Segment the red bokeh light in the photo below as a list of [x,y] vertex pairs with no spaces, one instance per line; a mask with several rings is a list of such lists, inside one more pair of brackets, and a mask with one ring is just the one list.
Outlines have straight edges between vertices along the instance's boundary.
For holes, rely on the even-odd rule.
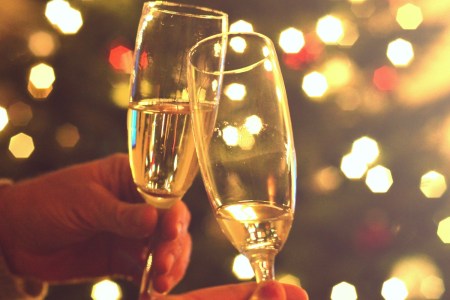
[[373,82],[376,87],[381,91],[390,91],[394,90],[397,85],[398,81],[398,76],[397,71],[395,68],[387,66],[383,66],[375,70],[373,76]]
[[113,47],[110,51],[109,58],[109,62],[114,69],[127,73],[130,73],[132,65],[133,55],[132,50],[122,45],[118,45],[120,46]]
[[282,59],[285,65],[289,68],[293,70],[299,70],[306,65],[317,60],[323,52],[324,45],[313,35],[306,35],[305,38],[305,44],[303,48],[297,53],[283,53]]

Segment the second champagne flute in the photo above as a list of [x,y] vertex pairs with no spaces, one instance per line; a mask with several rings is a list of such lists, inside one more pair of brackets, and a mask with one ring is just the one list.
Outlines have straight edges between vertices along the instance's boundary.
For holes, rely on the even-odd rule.
[[296,178],[296,158],[288,104],[283,80],[273,43],[266,36],[256,33],[227,33],[206,38],[194,46],[189,55],[189,88],[193,118],[194,136],[202,175],[214,215],[225,235],[237,249],[249,259],[255,272],[257,282],[274,279],[274,258],[282,248],[288,236],[292,224],[295,204]]
[[[137,34],[132,72],[130,82],[130,100],[127,120],[129,157],[133,178],[137,189],[146,201],[160,209],[167,209],[183,196],[192,183],[197,173],[198,165],[191,127],[189,101],[187,90],[186,59],[189,49],[197,42],[209,36],[226,31],[228,26],[228,16],[223,12],[202,7],[162,1],[144,3]],[[150,290],[150,269],[152,256],[150,254],[147,268],[144,272],[141,289],[141,294]]]

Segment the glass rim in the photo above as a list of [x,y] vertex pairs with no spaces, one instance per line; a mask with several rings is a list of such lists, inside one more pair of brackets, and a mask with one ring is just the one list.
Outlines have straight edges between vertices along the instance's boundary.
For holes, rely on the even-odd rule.
[[[162,11],[171,14],[185,16],[201,18],[209,18],[213,19],[215,18],[220,19],[225,17],[228,18],[228,14],[220,10],[196,5],[180,3],[173,2],[167,1],[149,1],[144,3],[144,7],[148,7],[150,9],[156,7]],[[189,12],[179,11],[173,8],[191,9],[193,11]]]
[[273,49],[274,45],[271,39],[265,35],[261,33],[257,32],[225,32],[223,33],[215,34],[205,38],[196,43],[188,52],[188,63],[196,70],[200,72],[205,74],[216,75],[223,75],[241,73],[245,72],[252,69],[261,64],[263,64],[267,57],[262,58],[253,63],[248,64],[247,66],[230,70],[221,70],[207,71],[199,69],[192,61],[192,56],[195,51],[198,47],[211,41],[217,39],[222,39],[225,37],[234,36],[232,35],[241,36],[252,36],[260,38],[265,41],[265,43]]

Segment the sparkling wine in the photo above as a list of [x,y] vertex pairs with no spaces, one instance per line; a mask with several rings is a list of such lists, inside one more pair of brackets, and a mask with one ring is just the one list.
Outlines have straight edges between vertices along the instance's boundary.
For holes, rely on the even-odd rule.
[[218,209],[216,213],[218,222],[222,230],[239,252],[249,255],[262,251],[271,251],[278,253],[284,245],[290,230],[294,216],[290,210],[256,201],[246,201],[235,204],[225,205]]
[[181,198],[192,183],[197,173],[198,166],[191,125],[191,115],[188,101],[176,101],[172,99],[148,99],[130,105],[128,113],[128,142],[130,161],[133,177],[139,192],[143,195],[144,199],[157,207],[166,207],[171,205],[172,201]]

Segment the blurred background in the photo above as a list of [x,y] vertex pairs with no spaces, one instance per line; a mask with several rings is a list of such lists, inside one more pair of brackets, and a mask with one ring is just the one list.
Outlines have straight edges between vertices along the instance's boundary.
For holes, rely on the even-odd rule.
[[[279,280],[304,286],[312,300],[354,300],[450,299],[450,208],[448,185],[450,170],[450,0],[246,0],[193,0],[180,2],[212,7],[229,13],[231,29],[258,31],[270,37],[276,45],[288,94],[298,159],[298,193],[294,225],[284,249],[277,257],[276,272]],[[102,157],[115,152],[126,152],[126,112],[128,100],[128,84],[135,36],[143,1],[133,0],[5,0],[0,6],[0,176],[19,180],[72,164]],[[194,244],[191,263],[186,277],[176,289],[177,293],[208,286],[254,280],[247,261],[241,257],[224,237],[212,216],[201,179],[198,177],[185,199],[193,214],[191,228]],[[125,281],[113,280],[51,287],[47,299],[137,299],[137,287]]]

